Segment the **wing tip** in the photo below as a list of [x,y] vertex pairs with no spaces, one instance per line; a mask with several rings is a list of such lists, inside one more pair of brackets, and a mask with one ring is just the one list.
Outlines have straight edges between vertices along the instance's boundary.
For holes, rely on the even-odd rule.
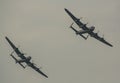
[[113,45],[110,46],[113,47]]
[[48,76],[45,77],[48,78]]
[[6,39],[9,37],[5,36]]

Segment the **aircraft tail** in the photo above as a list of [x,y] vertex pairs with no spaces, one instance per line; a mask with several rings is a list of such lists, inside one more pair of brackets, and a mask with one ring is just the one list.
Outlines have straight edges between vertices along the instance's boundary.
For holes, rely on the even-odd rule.
[[19,65],[22,66],[24,68],[26,67],[22,65],[12,54],[10,55],[16,62],[17,63],[21,64]]
[[80,31],[78,31],[71,26],[70,27],[74,32],[75,30],[76,35],[78,35],[78,34],[83,38],[86,40],[88,37],[86,37],[80,33],[78,32]]

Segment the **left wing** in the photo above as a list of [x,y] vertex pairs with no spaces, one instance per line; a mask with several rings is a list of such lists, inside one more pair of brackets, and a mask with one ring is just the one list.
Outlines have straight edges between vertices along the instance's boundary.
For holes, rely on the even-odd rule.
[[29,66],[35,70],[39,73],[47,78],[48,78],[48,76],[42,72],[39,68],[34,65],[34,63],[28,62],[27,61],[28,66]]
[[112,45],[108,42],[102,37],[98,36],[98,34],[93,32],[89,32],[88,34],[92,37],[93,37],[98,40],[109,46],[113,47],[113,45]]

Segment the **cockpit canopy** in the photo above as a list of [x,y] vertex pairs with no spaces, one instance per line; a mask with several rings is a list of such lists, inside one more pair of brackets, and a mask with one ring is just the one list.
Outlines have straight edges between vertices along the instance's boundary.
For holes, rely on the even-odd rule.
[[29,62],[31,60],[31,56],[28,56],[27,59]]
[[90,29],[92,31],[94,31],[95,27],[93,26],[91,26]]

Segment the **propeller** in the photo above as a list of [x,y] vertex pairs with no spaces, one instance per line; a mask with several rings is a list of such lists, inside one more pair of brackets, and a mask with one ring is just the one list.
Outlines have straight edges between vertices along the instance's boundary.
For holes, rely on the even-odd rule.
[[32,64],[36,66],[36,65],[32,59]]
[[85,26],[89,23],[87,21],[87,23],[82,25],[81,27],[87,27]]
[[96,32],[99,33],[99,30]]
[[27,53],[24,53],[22,52],[23,55],[27,55]]
[[99,31],[98,29],[97,33],[94,34],[98,35]]
[[104,33],[102,38],[104,39]]
[[24,53],[23,50],[21,50],[22,54],[27,55],[27,53]]
[[79,20],[83,18],[84,17],[81,17],[76,20]]
[[16,49],[19,49],[20,47],[20,45],[18,45]]
[[25,65],[25,69],[27,66],[29,65]]
[[39,67],[39,69],[42,69],[42,67]]

